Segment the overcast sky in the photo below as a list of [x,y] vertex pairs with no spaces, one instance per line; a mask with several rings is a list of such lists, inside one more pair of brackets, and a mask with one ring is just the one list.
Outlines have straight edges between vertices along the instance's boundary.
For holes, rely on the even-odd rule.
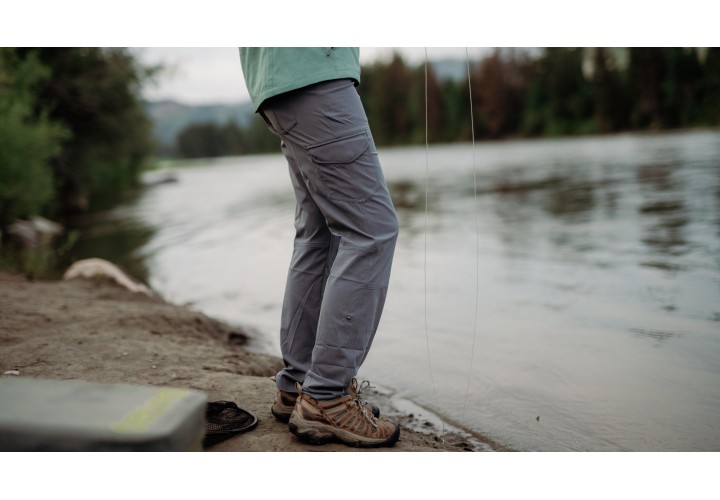
[[[154,85],[146,85],[144,95],[147,100],[171,99],[187,104],[200,104],[233,103],[250,100],[244,81],[237,48],[138,48],[132,49],[144,64],[162,64],[166,69]],[[423,63],[425,56],[425,49],[421,47],[409,48],[377,47],[360,49],[361,64],[365,64],[380,59],[389,59],[394,51],[399,52],[408,63]],[[465,60],[466,54],[464,47],[454,48],[443,47],[439,48],[429,47],[427,51],[429,60],[445,58],[454,58]],[[468,53],[472,61],[481,55],[489,49],[477,48],[468,48]]]

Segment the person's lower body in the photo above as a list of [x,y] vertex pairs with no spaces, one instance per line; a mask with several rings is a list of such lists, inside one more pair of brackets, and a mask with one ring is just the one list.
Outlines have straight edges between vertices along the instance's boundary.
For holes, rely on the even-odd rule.
[[280,338],[284,367],[276,376],[277,389],[290,394],[300,393],[313,401],[323,403],[347,397],[347,391],[367,355],[378,327],[387,292],[398,227],[397,217],[387,188],[364,110],[351,80],[332,80],[277,96],[263,103],[259,111],[270,127],[281,139],[282,150],[288,162],[291,179],[297,201],[295,219],[296,232],[282,310]]

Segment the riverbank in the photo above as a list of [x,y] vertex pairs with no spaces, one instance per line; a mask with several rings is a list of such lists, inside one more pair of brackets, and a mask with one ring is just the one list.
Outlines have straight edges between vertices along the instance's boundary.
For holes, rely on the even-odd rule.
[[[257,416],[258,424],[255,429],[212,447],[210,451],[365,451],[334,444],[317,447],[300,442],[273,418],[269,410],[274,397],[274,385],[270,378],[282,365],[281,359],[253,351],[253,338],[245,332],[190,309],[169,304],[159,298],[129,291],[107,280],[33,281],[0,271],[0,374],[49,379],[66,379],[190,388],[205,391],[210,401],[231,400]],[[474,444],[457,435],[445,435],[444,439],[412,429],[431,428],[433,424],[393,408],[391,399],[378,392],[368,398],[380,406],[381,410],[403,426],[400,441],[392,448],[382,451],[457,451],[477,449]]]

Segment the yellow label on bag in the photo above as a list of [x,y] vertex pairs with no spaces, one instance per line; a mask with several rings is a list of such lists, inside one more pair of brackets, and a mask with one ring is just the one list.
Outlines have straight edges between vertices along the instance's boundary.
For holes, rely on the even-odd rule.
[[118,420],[110,424],[110,429],[115,432],[129,434],[134,434],[146,432],[151,425],[175,402],[184,397],[189,392],[185,390],[172,388],[160,388],[155,394],[139,407]]

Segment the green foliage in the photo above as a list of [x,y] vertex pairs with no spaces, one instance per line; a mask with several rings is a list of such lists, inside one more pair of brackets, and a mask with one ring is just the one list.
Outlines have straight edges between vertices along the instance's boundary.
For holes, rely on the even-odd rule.
[[[63,273],[58,271],[58,267],[76,243],[79,237],[79,231],[70,231],[57,242],[46,240],[34,247],[29,248],[9,247],[3,247],[3,251],[0,255],[0,268],[23,275],[29,279],[59,279]],[[64,264],[63,269],[69,267]]]
[[630,117],[627,112],[633,106],[628,90],[628,79],[627,74],[623,73],[610,49],[598,48],[590,54],[593,70],[592,81],[594,88],[593,96],[594,100],[594,119],[597,131],[605,133],[620,130],[627,130],[630,125]]
[[440,99],[439,107],[441,111],[442,120],[439,136],[433,136],[431,140],[441,142],[449,142],[463,138],[470,138],[470,124],[466,122],[468,105],[464,105],[464,97],[468,94],[467,87],[462,82],[458,82],[451,80],[446,80],[440,84]]
[[176,141],[176,149],[178,154],[185,158],[196,158],[224,156],[263,152],[277,152],[279,142],[277,138],[268,131],[264,122],[259,116],[255,116],[248,127],[242,128],[233,122],[229,122],[224,125],[220,125],[212,123],[200,123],[187,126],[178,134]]
[[[139,97],[140,85],[155,69],[139,67],[125,50],[89,48],[43,49],[0,48],[0,229],[4,232],[14,220],[42,214],[54,220],[69,212],[89,209],[116,199],[126,188],[135,184],[140,170],[152,150],[150,124]],[[30,277],[46,276],[75,243],[78,235],[70,230],[59,248],[56,240],[46,240],[30,247],[2,244],[0,266],[24,273]]]
[[65,212],[88,209],[95,202],[135,184],[140,171],[153,149],[150,124],[140,98],[141,85],[151,70],[139,66],[127,50],[119,49],[83,48],[41,48],[37,49],[16,49],[20,58],[35,57],[49,69],[51,76],[37,88],[37,103],[49,110],[48,117],[67,128],[72,134],[53,161],[56,188],[59,208]]
[[[397,53],[388,64],[378,62],[362,69],[362,84],[357,88],[363,102],[376,144],[384,145],[397,145],[424,141],[425,133],[425,88],[423,67],[409,68]],[[438,133],[440,100],[439,87],[431,71],[428,77],[428,114],[434,117],[428,121],[436,127],[430,134],[437,138]]]
[[[473,110],[476,117],[476,133],[480,137],[489,137],[493,138],[502,137],[516,133],[521,124],[524,102],[524,97],[527,90],[531,68],[528,59],[511,51],[505,54],[498,51],[491,56],[483,60],[474,70],[471,74],[471,81],[473,85]],[[469,103],[469,94],[464,97]],[[467,122],[470,118],[463,117]]]
[[707,125],[717,125],[720,121],[720,47],[711,47],[707,51],[704,57],[703,66],[703,77],[697,87],[697,119],[700,124]]
[[244,133],[244,141],[243,146],[244,150],[250,153],[256,153],[277,152],[279,148],[279,139],[269,131],[265,122],[260,116],[256,114],[247,128],[243,129]]
[[585,78],[582,72],[582,51],[578,49],[552,48],[546,50],[545,54],[537,60],[529,62],[529,81],[527,85],[528,102],[524,107],[526,111],[524,125],[521,130],[528,135],[541,135],[550,136],[567,135],[592,128],[586,122],[592,119],[592,86]]
[[191,158],[213,157],[236,154],[241,154],[242,134],[240,130],[236,125],[232,123],[222,126],[211,123],[205,124],[194,124],[187,127],[181,131],[177,138],[177,150],[182,157]]
[[38,106],[33,90],[48,79],[49,71],[33,56],[21,61],[11,49],[0,49],[0,227],[5,227],[15,219],[41,213],[47,209],[53,201],[55,193],[53,174],[49,161],[60,152],[62,141],[68,138],[67,130],[49,119],[45,110]]

